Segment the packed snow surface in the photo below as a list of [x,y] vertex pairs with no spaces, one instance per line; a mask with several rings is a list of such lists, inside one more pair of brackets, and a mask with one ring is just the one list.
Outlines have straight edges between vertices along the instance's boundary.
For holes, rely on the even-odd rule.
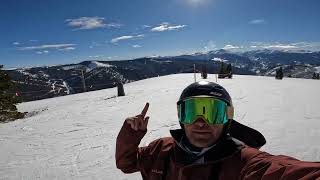
[[[193,82],[193,74],[179,74],[148,79],[131,83],[124,85],[126,96],[122,97],[114,97],[117,93],[115,88],[31,102],[23,103],[18,106],[18,110],[29,112],[27,118],[0,125],[0,179],[130,179],[137,180],[141,178],[139,173],[126,175],[116,168],[114,156],[116,137],[126,117],[136,115],[140,113],[146,102],[150,102],[150,107],[148,113],[150,117],[148,131],[140,145],[146,145],[153,140],[160,137],[169,136],[169,130],[179,128],[176,109],[176,102],[183,88]],[[235,108],[235,119],[260,131],[267,138],[267,143],[261,150],[274,154],[286,154],[302,160],[315,161],[320,161],[320,110],[320,98],[319,93],[320,83],[314,80],[300,79],[293,79],[276,80],[271,77],[245,76],[235,75],[233,79],[218,79],[218,83],[224,86],[231,94]],[[210,81],[216,81],[215,75],[208,75]]]

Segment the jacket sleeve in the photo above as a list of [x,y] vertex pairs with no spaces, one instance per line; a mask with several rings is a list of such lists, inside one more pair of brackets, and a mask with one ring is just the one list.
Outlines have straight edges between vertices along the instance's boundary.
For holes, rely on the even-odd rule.
[[143,131],[136,131],[131,128],[129,124],[125,121],[118,135],[116,142],[116,151],[115,155],[116,159],[116,164],[117,168],[121,170],[125,173],[131,173],[139,171],[138,162],[138,156],[147,152],[148,147],[144,147],[138,148],[139,145],[141,140],[144,136],[146,134],[147,130]]
[[244,148],[242,151],[242,162],[245,162],[241,172],[241,179],[266,179],[264,180],[273,179],[279,179],[283,180],[288,179],[299,179],[308,180],[320,178],[320,162],[307,162],[298,160],[291,157],[280,155],[277,156],[266,153],[253,148]]

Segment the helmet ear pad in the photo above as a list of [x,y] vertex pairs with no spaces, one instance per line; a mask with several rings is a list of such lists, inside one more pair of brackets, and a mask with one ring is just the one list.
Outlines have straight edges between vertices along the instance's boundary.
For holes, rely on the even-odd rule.
[[234,117],[234,108],[232,104],[229,106],[227,106],[226,111],[226,115],[228,120],[235,118]]

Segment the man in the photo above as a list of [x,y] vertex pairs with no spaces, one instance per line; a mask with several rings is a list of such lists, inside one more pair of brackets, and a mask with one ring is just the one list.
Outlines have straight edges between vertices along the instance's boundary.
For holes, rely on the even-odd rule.
[[182,129],[170,131],[172,137],[161,138],[154,141],[145,147],[138,147],[140,141],[146,133],[149,117],[145,117],[150,104],[147,103],[141,114],[133,117],[127,118],[117,138],[116,153],[116,166],[125,173],[131,173],[140,171],[144,180],[193,180],[224,179],[228,180],[239,179],[313,179],[320,178],[320,163],[305,162],[286,156],[275,156],[258,150],[265,142],[263,136],[258,132],[238,123],[233,120],[233,108],[230,96],[226,90],[221,86],[211,82],[201,81],[190,85],[183,91],[177,104],[179,121]]

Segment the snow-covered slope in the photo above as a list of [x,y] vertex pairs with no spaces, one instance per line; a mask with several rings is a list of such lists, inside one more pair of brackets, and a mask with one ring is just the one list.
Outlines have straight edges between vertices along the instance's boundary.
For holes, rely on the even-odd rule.
[[[114,158],[116,137],[126,117],[139,114],[146,102],[150,102],[149,114],[150,118],[148,132],[140,144],[145,145],[156,138],[169,136],[169,129],[179,128],[176,110],[176,102],[183,88],[193,82],[193,74],[177,74],[138,81],[125,85],[126,97],[115,97],[117,89],[109,89],[31,102],[23,103],[18,106],[20,111],[28,111],[30,117],[5,124],[0,124],[0,179],[141,179],[139,173],[126,175],[116,168]],[[320,134],[320,113],[319,109],[320,101],[319,91],[320,87],[319,81],[303,79],[293,79],[276,80],[272,77],[242,76],[235,75],[233,79],[218,80],[218,82],[229,90],[236,108],[235,119],[262,132],[267,140],[267,144],[261,149],[274,154],[286,154],[303,160],[320,161],[320,146],[319,142]],[[215,76],[210,74],[208,79],[215,82]]]

